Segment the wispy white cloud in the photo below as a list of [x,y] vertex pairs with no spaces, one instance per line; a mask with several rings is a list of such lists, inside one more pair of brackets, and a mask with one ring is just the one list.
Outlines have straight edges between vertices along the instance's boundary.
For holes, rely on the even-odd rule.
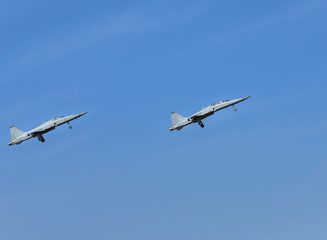
[[267,19],[255,24],[241,28],[226,34],[218,36],[215,41],[221,42],[238,36],[260,30],[269,27],[273,26],[282,22],[290,21],[290,22],[299,20],[313,13],[320,8],[327,6],[327,1],[319,0],[312,0],[304,2],[295,5],[283,12],[274,16],[274,17]]
[[0,0],[0,27],[5,26],[15,21],[22,19],[30,14],[35,12],[42,8],[45,9],[52,6],[56,5],[56,1],[50,0],[46,1],[34,0],[17,0],[13,1],[9,0]]
[[178,21],[192,17],[197,14],[192,10],[185,14],[172,15],[161,17],[148,16],[137,12],[128,12],[91,24],[84,25],[79,28],[80,30],[73,32],[69,35],[60,34],[56,35],[56,40],[51,39],[40,46],[33,49],[26,53],[13,63],[13,67],[16,68],[26,65],[36,64],[42,62],[61,57],[72,52],[83,49],[105,40],[123,35],[143,33],[149,31],[159,29]]

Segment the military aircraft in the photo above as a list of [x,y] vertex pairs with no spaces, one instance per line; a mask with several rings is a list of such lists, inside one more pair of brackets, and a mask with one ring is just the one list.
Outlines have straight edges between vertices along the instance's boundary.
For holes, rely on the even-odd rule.
[[251,97],[249,96],[233,100],[223,100],[215,103],[190,116],[191,117],[184,117],[175,112],[171,113],[172,125],[173,125],[170,129],[170,131],[177,130],[175,129],[180,130],[184,127],[192,123],[198,123],[203,129],[204,125],[202,121],[202,120],[212,115],[216,112],[223,109],[228,107],[233,106],[235,112],[237,110],[234,105],[239,103]]
[[10,127],[11,137],[12,140],[7,144],[10,146],[15,144],[18,145],[22,143],[22,142],[34,137],[38,137],[38,140],[42,142],[46,142],[43,136],[42,135],[48,132],[53,130],[57,127],[66,123],[68,124],[70,129],[72,128],[72,127],[69,122],[78,118],[86,114],[88,112],[83,112],[85,113],[82,113],[66,116],[57,117],[48,121],[37,127],[27,132],[25,132],[21,130],[14,126]]

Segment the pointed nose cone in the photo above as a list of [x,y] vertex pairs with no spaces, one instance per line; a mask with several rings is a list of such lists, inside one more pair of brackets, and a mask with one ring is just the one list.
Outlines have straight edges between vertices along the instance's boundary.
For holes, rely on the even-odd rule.
[[240,98],[232,100],[229,101],[230,104],[236,104],[244,101],[251,97],[252,96],[248,96],[246,97]]
[[82,113],[75,114],[73,115],[67,116],[68,118],[75,119],[80,117],[86,114],[87,113],[89,112],[84,112]]
[[243,101],[246,100],[252,96],[246,96],[248,97],[244,97],[243,100]]
[[82,116],[86,114],[87,113],[89,112],[84,112],[77,115]]

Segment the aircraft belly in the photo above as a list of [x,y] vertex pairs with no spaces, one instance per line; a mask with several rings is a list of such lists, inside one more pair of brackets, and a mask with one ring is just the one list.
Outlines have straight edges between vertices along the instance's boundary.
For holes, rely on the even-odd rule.
[[197,121],[208,117],[214,114],[214,111],[211,111],[205,114],[195,116],[192,118],[192,122],[197,122]]
[[34,132],[30,133],[34,136],[37,136],[39,134],[44,134],[50,131],[55,129],[55,127],[51,127],[46,129],[35,131],[37,132]]
[[50,131],[55,129],[55,127],[52,127],[48,129],[43,132],[44,133],[46,133]]
[[205,118],[210,116],[214,114],[214,111],[212,111],[208,113],[203,117]]
[[62,125],[66,123],[67,122],[60,122],[62,123],[57,123],[55,126],[57,127]]

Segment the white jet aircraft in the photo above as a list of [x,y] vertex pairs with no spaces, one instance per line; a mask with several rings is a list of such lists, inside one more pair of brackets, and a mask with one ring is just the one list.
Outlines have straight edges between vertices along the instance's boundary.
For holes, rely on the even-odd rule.
[[66,123],[68,124],[70,129],[72,128],[72,127],[69,122],[78,118],[86,114],[88,112],[83,112],[85,113],[81,113],[67,116],[63,116],[52,119],[33,129],[27,132],[25,132],[21,130],[14,126],[10,127],[11,137],[12,140],[7,144],[10,146],[15,144],[18,145],[22,143],[22,142],[34,137],[38,137],[38,140],[42,142],[46,142],[42,135],[50,131],[55,129],[57,127]]
[[212,115],[216,112],[223,109],[228,107],[233,106],[235,112],[237,110],[234,105],[243,101],[251,97],[249,96],[247,97],[241,98],[233,100],[226,100],[220,101],[209,106],[194,114],[189,117],[184,117],[175,112],[171,113],[172,125],[173,125],[170,129],[170,131],[177,130],[175,129],[180,130],[184,127],[192,123],[198,123],[203,129],[204,125],[202,122],[202,120]]

